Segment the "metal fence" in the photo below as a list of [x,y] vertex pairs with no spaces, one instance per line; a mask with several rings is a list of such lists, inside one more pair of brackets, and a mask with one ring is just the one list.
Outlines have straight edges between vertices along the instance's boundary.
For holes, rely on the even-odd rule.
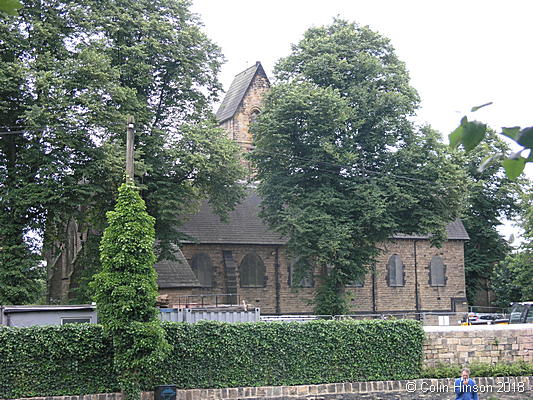
[[180,322],[193,323],[204,320],[226,322],[255,322],[260,320],[260,309],[256,308],[248,310],[233,309],[219,310],[212,309],[190,308],[181,309],[179,308],[160,308],[160,320],[165,321]]
[[[469,323],[473,325],[484,324],[490,325],[498,322],[498,319],[474,319],[471,313],[461,312],[404,312],[402,313],[372,313],[330,316],[322,315],[262,315],[259,320],[267,322],[275,321],[298,322],[304,322],[321,319],[338,320],[359,320],[378,319],[382,320],[405,319],[411,319],[420,321],[424,326],[457,326]],[[500,314],[503,320],[506,314]]]
[[241,305],[240,295],[236,294],[199,294],[193,295],[181,296],[177,297],[177,308],[198,308],[213,307],[236,306]]

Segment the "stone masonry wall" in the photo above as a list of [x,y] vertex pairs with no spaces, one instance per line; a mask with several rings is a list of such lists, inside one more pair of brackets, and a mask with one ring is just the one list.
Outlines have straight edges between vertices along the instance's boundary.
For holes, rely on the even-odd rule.
[[[447,400],[454,396],[454,379],[420,379],[416,380],[388,381],[340,383],[313,385],[226,388],[222,389],[201,389],[177,390],[176,400],[235,400],[239,399],[260,400],[274,399],[281,400],[345,400],[358,399],[381,400],[416,400],[420,399]],[[518,400],[533,399],[533,377],[480,378],[475,379],[478,389],[483,399]],[[122,396],[118,393],[75,396],[35,397],[30,400],[122,400]],[[154,400],[154,392],[144,392],[141,400]]]
[[266,76],[262,74],[256,74],[252,80],[248,89],[244,96],[242,101],[233,118],[224,121],[221,125],[228,133],[228,137],[236,141],[245,153],[251,149],[253,140],[249,129],[250,121],[253,112],[257,110],[261,111],[263,97],[270,86],[269,82]]
[[[293,288],[289,286],[289,261],[282,248],[278,246],[222,245],[184,245],[182,250],[186,258],[190,261],[195,253],[202,252],[209,254],[215,268],[214,273],[216,284],[213,288],[169,290],[162,290],[160,294],[168,294],[173,301],[179,296],[204,293],[225,293],[224,282],[224,264],[221,250],[231,250],[238,266],[246,253],[255,252],[261,257],[266,267],[267,279],[266,288],[239,288],[240,297],[253,307],[260,307],[263,314],[271,314],[276,312],[276,296],[275,255],[277,249],[279,264],[279,291],[280,313],[312,313],[312,301],[318,280],[318,270],[315,271],[315,288]],[[375,310],[373,303],[372,274],[367,274],[363,287],[346,289],[352,300],[352,313],[374,312],[415,311],[415,281],[414,240],[396,240],[384,245],[386,252],[379,258],[374,285]],[[451,310],[451,299],[464,297],[463,241],[449,241],[440,249],[430,247],[427,241],[417,241],[417,260],[416,265],[418,278],[419,310],[438,310],[447,311]],[[405,285],[401,287],[389,287],[386,278],[386,267],[388,259],[392,254],[399,254],[405,266]],[[445,287],[434,288],[429,286],[429,262],[432,256],[437,254],[442,256],[447,266],[447,282]]]
[[[383,245],[385,252],[379,257],[374,282],[371,273],[366,274],[363,286],[346,288],[351,300],[351,312],[355,314],[359,313],[415,311],[417,290],[419,298],[419,311],[465,311],[466,307],[461,300],[455,310],[452,309],[453,299],[464,299],[464,274],[463,241],[452,240],[444,243],[442,249],[432,248],[427,240],[409,240],[401,239],[388,242]],[[304,314],[313,312],[312,302],[319,280],[319,270],[315,269],[315,286],[308,288],[295,288],[290,286],[289,281],[290,260],[285,253],[284,246],[260,245],[185,244],[181,248],[185,257],[190,263],[194,254],[202,252],[208,254],[213,264],[215,285],[210,288],[180,289],[168,289],[160,290],[160,294],[168,294],[171,304],[178,304],[179,297],[198,294],[222,294],[227,293],[224,283],[224,269],[223,250],[231,250],[237,267],[247,253],[254,252],[262,258],[266,268],[266,286],[262,288],[238,288],[238,297],[252,307],[259,307],[263,315],[277,313],[277,301],[280,314]],[[392,254],[399,254],[404,264],[405,279],[403,287],[390,287],[387,282],[387,261]],[[433,255],[441,255],[446,265],[447,280],[445,287],[430,287],[429,282],[429,263]],[[278,278],[276,278],[276,253],[279,261]],[[415,283],[418,278],[418,290]],[[414,256],[416,250],[416,263]]]
[[440,364],[468,365],[473,362],[492,363],[510,363],[520,361],[533,362],[533,325],[521,324],[519,325],[460,326],[456,327],[425,327],[426,339],[424,346],[424,365],[430,367]]

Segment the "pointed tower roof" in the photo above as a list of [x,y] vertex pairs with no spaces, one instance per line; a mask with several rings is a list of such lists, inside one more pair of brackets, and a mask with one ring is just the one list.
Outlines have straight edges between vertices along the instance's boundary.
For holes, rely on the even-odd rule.
[[219,108],[216,114],[217,121],[220,123],[234,116],[246,93],[253,79],[258,73],[264,75],[264,77],[268,79],[264,70],[260,62],[258,60],[254,65],[236,75]]

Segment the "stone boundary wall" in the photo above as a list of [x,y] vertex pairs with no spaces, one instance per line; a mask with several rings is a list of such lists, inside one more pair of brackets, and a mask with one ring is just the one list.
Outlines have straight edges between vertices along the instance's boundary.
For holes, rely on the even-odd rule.
[[[281,400],[330,400],[353,399],[369,399],[374,400],[393,399],[412,400],[425,398],[435,400],[450,399],[454,391],[454,385],[455,379],[426,379],[391,381],[382,381],[289,386],[247,387],[216,389],[199,389],[177,390],[177,400],[235,400],[239,399],[260,400],[272,399]],[[533,399],[533,376],[527,377],[490,377],[474,378],[478,387],[478,391],[483,398],[512,399]],[[122,400],[121,394],[117,393],[74,396],[36,397],[24,400]],[[154,392],[144,392],[141,400],[154,400]]]
[[428,326],[424,328],[426,336],[424,347],[424,365],[430,368],[439,364],[467,365],[473,362],[488,363],[510,363],[520,361],[533,362],[533,324],[517,324],[513,325],[458,326],[448,327]]

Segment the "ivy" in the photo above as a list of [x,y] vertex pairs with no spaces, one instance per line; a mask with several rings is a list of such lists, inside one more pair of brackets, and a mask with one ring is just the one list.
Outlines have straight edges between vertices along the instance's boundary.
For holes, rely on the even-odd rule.
[[[236,323],[200,322],[195,324],[175,323],[162,323],[166,339],[172,348],[166,357],[152,363],[155,374],[140,381],[139,386],[145,390],[152,390],[158,384],[175,384],[180,388],[211,388],[253,386],[310,384],[378,380],[412,379],[420,377],[424,333],[419,322],[407,320],[327,321],[322,320],[305,323]],[[75,395],[118,391],[122,372],[113,368],[113,349],[122,344],[106,335],[103,327],[98,325],[80,324],[80,325],[21,328],[0,327],[0,398],[15,398],[36,396]],[[138,324],[132,324],[128,333],[135,337],[132,354],[148,348],[153,334],[150,329]],[[155,324],[149,324],[158,332]],[[120,338],[129,340],[127,335]]]
[[164,337],[164,332],[157,317],[155,305],[157,294],[156,273],[153,266],[156,260],[154,252],[155,231],[154,226],[155,219],[147,214],[145,204],[133,185],[124,184],[120,187],[115,210],[107,213],[109,225],[104,232],[100,248],[100,254],[102,269],[95,277],[90,286],[94,290],[100,319],[106,334],[112,339],[114,355],[114,364],[121,389],[127,400],[140,398],[140,390],[142,383],[152,378],[158,363],[169,349]]

